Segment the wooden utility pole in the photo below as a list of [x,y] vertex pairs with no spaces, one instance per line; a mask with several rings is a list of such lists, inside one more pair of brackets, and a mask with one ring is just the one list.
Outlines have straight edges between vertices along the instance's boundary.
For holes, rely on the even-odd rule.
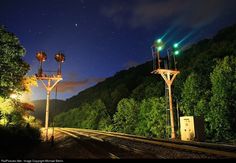
[[161,68],[158,69],[153,71],[152,73],[159,74],[160,74],[165,81],[166,85],[167,83],[169,94],[169,101],[170,111],[171,127],[171,138],[174,139],[176,138],[175,128],[174,121],[174,115],[172,103],[172,95],[171,86],[173,82],[176,77],[176,76],[181,72],[176,70],[160,69]]
[[[45,123],[45,132],[46,130],[45,138],[47,142],[48,140],[48,131],[49,115],[50,97],[50,93],[55,86],[62,80],[63,80],[61,76],[62,75],[56,75],[58,76],[53,75],[51,76],[44,77],[38,76],[40,77],[36,76],[36,78],[42,82],[45,88],[47,93],[46,108]],[[47,82],[47,84],[44,83],[44,80],[48,81]],[[54,81],[54,83],[50,82],[53,81]]]
[[[181,71],[177,71],[176,66],[175,55],[178,55],[180,52],[178,43],[174,44],[173,48],[167,50],[167,55],[168,59],[167,64],[166,64],[164,69],[161,68],[161,66],[160,51],[163,50],[164,46],[164,44],[162,41],[162,39],[159,39],[155,41],[151,48],[152,50],[152,54],[154,59],[154,63],[158,62],[157,63],[158,65],[157,69],[156,67],[154,67],[154,71],[152,73],[156,74],[160,74],[165,81],[166,84],[168,88],[169,100],[170,113],[171,127],[171,138],[174,139],[176,138],[175,128],[174,119],[174,115],[172,103],[172,96],[171,87],[173,82],[176,77],[180,72]],[[174,52],[173,56],[174,62],[174,70],[171,70],[170,53],[170,52]],[[157,57],[157,62],[156,60]]]

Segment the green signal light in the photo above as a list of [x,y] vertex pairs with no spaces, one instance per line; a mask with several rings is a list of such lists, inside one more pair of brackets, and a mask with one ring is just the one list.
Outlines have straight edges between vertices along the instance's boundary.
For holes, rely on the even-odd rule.
[[163,50],[163,47],[159,47],[157,48],[158,50],[159,51]]
[[162,40],[163,39],[158,39],[154,41],[154,45],[153,46],[155,47],[156,51],[160,52],[161,51],[163,50],[165,46]]
[[179,55],[180,53],[180,51],[175,51],[174,53],[175,55]]
[[176,42],[173,46],[174,48],[178,48],[179,46],[178,42],[177,44]]
[[159,40],[155,40],[157,41],[155,42],[159,44],[162,43],[162,39],[158,39]]
[[174,55],[179,55],[180,53],[180,48],[178,43],[174,43],[176,44],[173,44],[173,51]]

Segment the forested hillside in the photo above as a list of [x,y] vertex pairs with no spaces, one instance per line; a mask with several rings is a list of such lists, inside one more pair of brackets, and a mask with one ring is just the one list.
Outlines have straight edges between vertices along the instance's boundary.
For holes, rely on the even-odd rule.
[[[163,89],[161,88],[162,84],[158,84],[158,83],[162,82],[159,77],[155,76],[151,74],[152,68],[152,62],[149,62],[142,65],[135,67],[119,72],[112,77],[108,78],[104,81],[99,83],[93,87],[89,88],[84,91],[80,92],[78,95],[66,100],[67,106],[69,106],[69,108],[74,108],[86,103],[92,102],[98,99],[100,99],[104,102],[109,113],[110,113],[111,116],[116,110],[117,103],[123,98],[134,96],[141,99],[145,97],[138,97],[139,96],[146,96],[145,92],[140,92],[140,95],[135,95],[135,91],[133,91],[137,88],[144,87],[148,87],[153,90],[154,89],[158,89],[157,92],[162,92],[163,94]],[[154,94],[157,95],[161,95],[159,94]],[[153,93],[156,92],[155,90]],[[150,83],[151,85],[148,84]],[[131,94],[134,93],[133,95]]]
[[[33,112],[30,114],[34,116],[38,119],[41,120],[42,125],[44,126],[45,122],[45,114],[46,100],[36,100],[31,102],[33,103],[35,107],[34,112]],[[66,111],[67,107],[65,107],[65,101],[61,100],[56,100],[52,99],[54,100],[50,100],[50,107],[49,114],[52,122],[53,117],[54,117],[59,114]]]
[[[96,85],[79,93],[78,95],[66,100],[66,105],[70,111],[56,116],[56,125],[61,126],[110,130],[129,133],[149,136],[162,137],[168,136],[168,127],[166,127],[166,107],[165,89],[164,83],[160,76],[151,74],[152,68],[152,61],[120,72],[115,75]],[[203,115],[205,120],[205,127],[208,139],[221,140],[231,140],[235,138],[236,114],[235,94],[236,90],[236,69],[235,71],[236,63],[236,25],[220,30],[216,36],[211,39],[205,39],[193,45],[176,57],[178,63],[177,66],[181,72],[176,79],[173,86],[174,107],[177,101],[179,106],[181,115]]]

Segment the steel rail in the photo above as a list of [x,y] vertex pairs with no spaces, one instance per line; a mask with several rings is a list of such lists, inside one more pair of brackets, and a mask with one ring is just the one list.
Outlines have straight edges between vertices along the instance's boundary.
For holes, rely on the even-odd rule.
[[[145,138],[146,137],[132,135],[120,133],[108,132],[92,130],[84,129],[64,128],[60,128],[60,130],[62,130],[76,133],[93,138],[100,139],[98,140],[103,140],[105,139],[100,136],[114,137],[131,141],[141,142],[164,147],[172,148],[179,150],[185,150],[193,152],[209,154],[210,155],[222,156],[230,158],[236,158],[236,152],[230,152],[226,150],[222,149],[214,149],[218,146],[215,144],[211,145],[209,143],[204,144],[203,142],[201,147],[201,143],[190,143],[178,141],[173,141],[153,139]],[[221,147],[226,147],[228,148],[232,146],[230,146],[224,145]],[[221,146],[221,145],[217,145],[219,146]],[[233,145],[232,148],[234,147]]]
[[[56,130],[63,133],[76,139],[80,139],[79,135],[80,136],[83,136],[88,137],[95,140],[103,142],[107,141],[103,139],[98,137],[97,135],[95,136],[91,135],[91,133],[89,133],[82,131],[83,132],[79,131],[75,131],[74,129],[57,128],[54,130]],[[128,151],[138,154],[151,154],[145,150],[143,150],[139,149],[127,146],[128,145],[115,144],[115,146],[119,146],[118,147],[127,151]],[[162,156],[152,153],[150,153],[153,155],[155,155],[155,158],[158,159],[167,159],[166,157]],[[120,159],[119,157],[112,153],[109,153],[112,159]]]

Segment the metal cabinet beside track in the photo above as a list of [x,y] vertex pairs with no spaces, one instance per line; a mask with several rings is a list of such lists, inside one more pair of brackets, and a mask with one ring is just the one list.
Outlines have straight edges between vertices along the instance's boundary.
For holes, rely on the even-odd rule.
[[181,140],[186,141],[205,141],[205,136],[204,123],[204,119],[203,117],[191,116],[183,116],[185,117],[180,117],[180,124]]

